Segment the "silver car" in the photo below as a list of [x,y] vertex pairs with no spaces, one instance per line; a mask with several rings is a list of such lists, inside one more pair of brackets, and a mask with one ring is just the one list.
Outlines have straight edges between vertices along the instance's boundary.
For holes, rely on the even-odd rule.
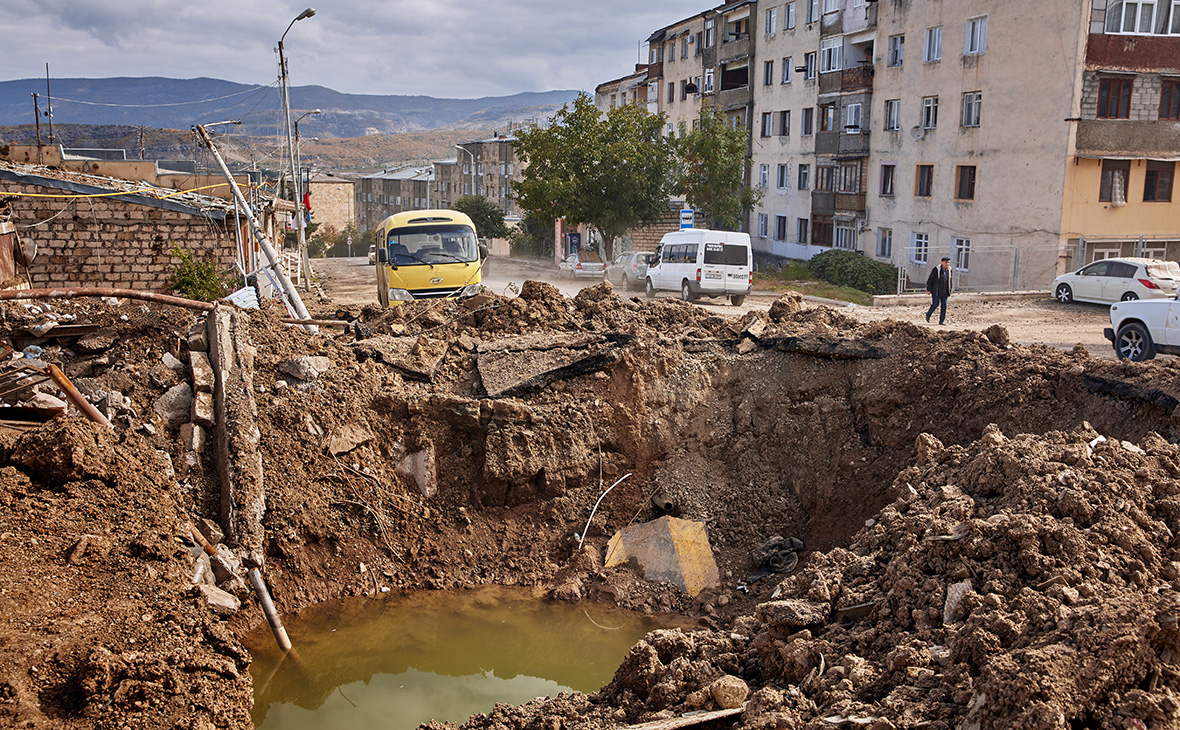
[[645,252],[629,252],[617,256],[611,264],[607,267],[606,274],[607,279],[613,283],[622,286],[625,290],[642,289],[646,274],[650,254]]

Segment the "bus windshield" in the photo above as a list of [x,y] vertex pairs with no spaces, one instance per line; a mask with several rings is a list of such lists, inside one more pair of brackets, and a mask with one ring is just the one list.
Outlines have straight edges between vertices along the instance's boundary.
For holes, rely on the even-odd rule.
[[388,235],[389,260],[397,266],[411,266],[415,265],[476,262],[479,257],[478,243],[474,230],[467,226],[450,223],[437,225],[418,225],[391,230]]

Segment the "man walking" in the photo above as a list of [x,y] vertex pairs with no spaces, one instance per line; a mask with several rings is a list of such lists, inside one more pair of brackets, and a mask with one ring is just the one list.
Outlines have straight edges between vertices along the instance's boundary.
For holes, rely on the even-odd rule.
[[942,257],[941,265],[932,269],[926,283],[926,290],[932,295],[932,303],[926,314],[926,321],[930,322],[931,316],[936,308],[940,308],[940,314],[939,325],[945,324],[947,306],[947,302],[951,292],[950,271],[950,257]]

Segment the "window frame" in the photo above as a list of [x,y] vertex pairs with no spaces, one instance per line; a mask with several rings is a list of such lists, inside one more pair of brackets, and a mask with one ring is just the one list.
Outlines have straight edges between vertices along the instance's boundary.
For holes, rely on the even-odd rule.
[[933,193],[934,173],[934,164],[930,163],[918,163],[915,167],[915,179],[914,196],[920,198],[931,198]]
[[779,132],[778,136],[783,137],[790,136],[790,110],[781,110],[779,113]]
[[923,97],[921,115],[921,125],[924,130],[937,129],[938,115],[939,97],[936,95]]
[[[1175,120],[1180,119],[1180,79],[1163,78],[1161,82],[1159,120]],[[1180,0],[1177,0],[1177,5],[1180,9]]]
[[815,129],[815,125],[814,121],[815,113],[815,108],[809,106],[803,108],[803,114],[801,122],[801,129],[800,136],[813,136]]
[[923,63],[932,63],[941,61],[942,57],[942,26],[934,26],[926,29],[923,53]]
[[[1172,201],[1175,173],[1175,162],[1154,160],[1148,159],[1145,171],[1144,182],[1143,202],[1159,202],[1168,203]],[[1149,187],[1154,187],[1149,198]]]
[[764,67],[763,74],[764,72],[763,86],[772,86],[775,80],[774,67],[775,62],[774,59],[764,60]]
[[986,50],[987,26],[987,14],[967,19],[965,27],[964,54],[966,56],[983,54]]
[[759,213],[757,222],[758,230],[758,237],[762,239],[768,238],[769,221],[767,213]]
[[831,73],[843,70],[843,35],[833,38],[822,39],[819,60],[819,73]]
[[920,264],[926,264],[929,260],[929,234],[915,231],[911,235],[911,261]]
[[790,84],[792,81],[792,74],[793,70],[792,66],[793,60],[792,56],[782,57],[782,65],[781,84]]
[[896,34],[888,37],[886,51],[886,67],[902,67],[904,63],[905,34]]
[[763,112],[761,120],[761,132],[760,136],[764,138],[772,137],[773,125],[773,112]]
[[808,4],[807,24],[818,22],[819,18],[820,18],[819,7],[820,0],[810,0]]
[[797,244],[807,245],[809,243],[810,233],[810,220],[807,218],[797,218],[796,232]]
[[[1108,76],[1099,78],[1099,89],[1096,113],[1096,119],[1129,119],[1131,103],[1134,91],[1134,78],[1126,76]],[[1117,92],[1117,106],[1111,114],[1112,101],[1116,96]]]
[[969,267],[971,250],[971,243],[970,239],[955,236],[951,238],[952,260],[952,268],[957,271],[965,273],[969,271]]
[[896,193],[896,163],[881,163],[879,166],[879,178],[878,195],[884,197],[893,197]]
[[[1098,202],[1112,203],[1116,206],[1125,205],[1127,197],[1127,187],[1129,180],[1131,164],[1129,160],[1103,159],[1100,164],[1100,189],[1098,195]],[[1122,199],[1115,200],[1114,194],[1114,181],[1115,173],[1122,173]]]
[[961,126],[965,128],[977,128],[981,126],[981,117],[982,95],[982,91],[971,91],[963,93],[962,102]]
[[848,104],[845,108],[843,133],[848,134],[859,134],[863,133],[863,111],[862,104],[858,102]]
[[836,131],[837,119],[837,107],[836,103],[829,103],[820,105],[819,110],[819,132],[829,132]]
[[770,181],[770,167],[768,163],[761,163],[759,170],[759,187],[762,189],[768,189]]
[[783,163],[778,163],[776,170],[776,189],[781,190],[787,190],[789,187],[789,181],[790,175],[789,164]]
[[796,26],[796,13],[795,2],[789,2],[784,5],[784,30],[793,30]]
[[765,26],[764,31],[766,35],[773,35],[777,32],[776,28],[777,12],[777,8],[770,8],[765,11]]
[[817,76],[817,52],[813,51],[805,53],[805,80],[814,80]]
[[787,238],[788,232],[789,217],[785,215],[775,215],[775,229],[774,240],[786,242]]
[[877,239],[877,258],[891,259],[892,255],[892,228],[879,227]]
[[801,163],[798,165],[797,176],[797,190],[802,191],[811,191],[810,167],[811,167],[810,163]]
[[976,200],[977,171],[977,166],[973,165],[956,165],[955,172],[955,200],[965,202]]
[[901,129],[900,124],[900,99],[888,99],[884,101],[883,120],[883,131],[898,131]]

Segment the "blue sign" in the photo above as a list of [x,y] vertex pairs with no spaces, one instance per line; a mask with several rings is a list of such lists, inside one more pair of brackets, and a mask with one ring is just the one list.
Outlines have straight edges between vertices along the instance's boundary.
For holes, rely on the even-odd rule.
[[694,210],[685,208],[680,211],[680,229],[690,229],[694,227]]

